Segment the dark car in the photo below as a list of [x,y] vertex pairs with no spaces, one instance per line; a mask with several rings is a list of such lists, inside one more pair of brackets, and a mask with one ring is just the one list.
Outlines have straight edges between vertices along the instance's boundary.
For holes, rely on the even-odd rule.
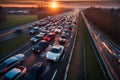
[[24,76],[22,80],[38,80],[39,76],[41,76],[42,72],[43,73],[45,66],[43,62],[37,62],[37,63],[33,65],[33,66],[28,73],[28,74]]
[[23,32],[22,28],[16,28],[15,33],[22,33]]
[[70,35],[70,30],[66,29],[62,32],[62,35],[66,35],[68,38]]
[[60,43],[65,43],[66,41],[67,36],[65,35],[63,35],[58,39]]
[[32,43],[35,43],[41,40],[42,40],[43,36],[44,35],[37,35],[31,38],[31,40]]
[[41,31],[39,31],[39,27],[35,27],[31,29],[30,29],[29,33],[30,31],[30,34],[37,34]]
[[0,64],[0,74],[6,73],[8,71],[12,68],[19,64],[19,62],[17,58],[15,57],[11,57],[9,58]]
[[38,53],[39,53],[45,49],[47,46],[48,48],[49,43],[47,41],[43,40],[42,40],[32,48],[33,52]]
[[67,28],[70,30],[72,30],[73,26],[72,25],[68,25]]
[[53,40],[55,37],[55,33],[50,33],[44,37],[44,40],[49,41]]

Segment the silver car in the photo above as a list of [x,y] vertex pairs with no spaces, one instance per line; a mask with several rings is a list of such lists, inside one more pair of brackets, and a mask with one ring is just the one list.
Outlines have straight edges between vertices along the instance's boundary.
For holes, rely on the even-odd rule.
[[64,48],[64,46],[60,45],[54,45],[51,49],[51,50],[46,53],[46,59],[51,60],[55,62],[56,62],[61,58],[59,57],[63,54]]

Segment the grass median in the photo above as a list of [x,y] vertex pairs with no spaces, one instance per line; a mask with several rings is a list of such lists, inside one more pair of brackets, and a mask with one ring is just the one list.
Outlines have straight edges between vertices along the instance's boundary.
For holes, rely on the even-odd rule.
[[84,68],[85,68],[84,64],[84,60],[83,53],[84,55],[83,50],[83,44],[81,44],[82,40],[84,40],[85,52],[86,56],[85,60],[86,58],[86,74],[87,80],[104,80],[101,72],[100,67],[97,61],[97,59],[93,50],[92,46],[90,42],[89,35],[88,31],[85,25],[83,20],[82,19],[81,14],[78,21],[78,33],[76,41],[74,50],[71,62],[70,67],[68,74],[68,79],[66,80],[84,80]]
[[7,21],[0,23],[0,30],[6,29],[10,27],[16,26],[22,24],[23,24],[37,20],[38,16],[37,18],[37,15],[14,15],[16,14],[12,15],[8,14],[10,15],[7,15]]

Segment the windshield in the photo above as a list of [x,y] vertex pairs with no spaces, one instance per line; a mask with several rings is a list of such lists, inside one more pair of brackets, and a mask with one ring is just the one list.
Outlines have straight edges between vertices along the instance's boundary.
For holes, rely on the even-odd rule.
[[41,42],[37,45],[39,46],[43,46],[44,44],[44,42]]
[[67,36],[62,36],[60,37],[65,39],[66,37]]
[[35,36],[34,38],[39,39],[40,37],[39,36]]
[[55,53],[59,53],[61,51],[59,49],[53,48],[52,47],[51,52]]

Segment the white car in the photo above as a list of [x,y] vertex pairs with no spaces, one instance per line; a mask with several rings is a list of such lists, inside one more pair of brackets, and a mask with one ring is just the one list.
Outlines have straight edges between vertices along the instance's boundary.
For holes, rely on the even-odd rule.
[[61,58],[59,57],[63,54],[64,48],[64,46],[60,45],[54,45],[51,49],[51,50],[46,53],[46,59],[51,60],[55,62],[56,62]]
[[58,26],[55,30],[56,33],[61,33],[63,28],[60,26]]

